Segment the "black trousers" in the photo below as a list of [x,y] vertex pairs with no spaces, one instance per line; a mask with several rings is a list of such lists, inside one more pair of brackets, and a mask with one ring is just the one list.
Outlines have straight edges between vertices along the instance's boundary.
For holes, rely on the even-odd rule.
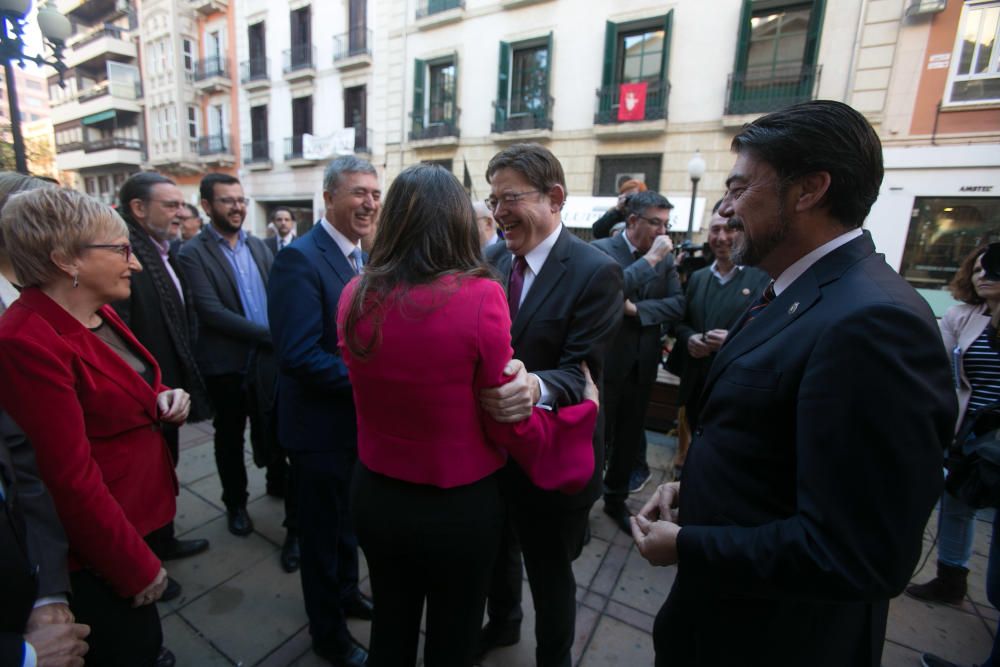
[[624,379],[617,381],[606,381],[603,397],[605,410],[605,441],[609,453],[604,479],[605,501],[623,503],[629,494],[629,480],[643,446],[645,436],[644,423],[653,385],[649,383],[639,383],[637,369],[633,369]]
[[465,486],[446,489],[396,480],[370,471],[359,463],[352,487],[352,507],[359,540],[369,566],[375,607],[369,665],[399,667],[416,664],[421,619],[426,602],[426,636],[423,664],[438,667],[467,667],[473,663],[493,562],[496,555],[504,520],[504,509],[495,475]]
[[[571,667],[571,651],[575,635],[576,585],[571,564],[582,552],[590,507],[568,508],[553,502],[549,494],[555,493],[533,489],[527,493],[506,493],[509,516],[519,541],[535,610],[536,660],[538,667]],[[518,619],[520,615],[516,609],[502,609],[502,601],[519,601],[522,582],[519,569],[511,565],[517,554],[507,543],[500,548],[494,570],[497,574],[491,583],[489,607],[490,622],[503,622]]]
[[[349,503],[351,469],[344,470],[344,456],[327,452],[293,452],[289,453],[297,490],[298,508],[297,527],[300,551],[300,572],[304,601],[314,644],[333,650],[342,650],[350,641],[342,604],[358,594],[358,561],[357,542],[350,514]],[[352,458],[348,467],[354,467]],[[380,521],[389,520],[381,516]]]
[[133,608],[131,599],[121,597],[104,581],[96,575],[86,570],[71,573],[72,596],[70,606],[77,623],[89,625],[92,631],[86,639],[89,646],[85,664],[89,667],[151,667],[155,664],[163,639],[159,616],[155,603]]

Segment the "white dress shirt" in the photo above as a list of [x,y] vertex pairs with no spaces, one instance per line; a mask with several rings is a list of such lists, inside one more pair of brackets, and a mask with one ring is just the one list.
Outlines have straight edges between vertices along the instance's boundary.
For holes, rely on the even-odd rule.
[[360,240],[356,243],[352,243],[347,237],[333,226],[324,216],[318,223],[333,239],[356,273],[359,267],[355,266],[352,254],[356,248],[361,249]]
[[773,288],[776,296],[779,295],[814,264],[826,255],[862,235],[862,228],[855,228],[831,240],[815,249],[795,262],[782,272],[774,282]]

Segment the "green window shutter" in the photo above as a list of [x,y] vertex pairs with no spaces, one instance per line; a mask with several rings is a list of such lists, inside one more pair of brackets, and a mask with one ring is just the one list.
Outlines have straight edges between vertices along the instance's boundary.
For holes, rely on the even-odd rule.
[[738,41],[734,66],[734,73],[745,74],[751,33],[751,23],[753,4],[753,0],[743,0],[738,37]]
[[615,68],[615,64],[617,48],[617,25],[609,20],[606,24],[606,29],[604,59],[602,75],[602,87],[608,87],[616,83]]
[[670,10],[664,17],[664,21],[663,25],[664,35],[662,59],[661,74],[663,81],[669,81],[669,64],[670,48],[672,41],[672,18],[673,10]]
[[502,128],[509,113],[509,78],[510,56],[510,44],[501,40],[499,44],[498,77],[497,96],[495,106],[495,123],[498,128]]
[[415,130],[424,128],[424,83],[426,67],[425,61],[419,59],[415,59],[414,64],[414,85],[413,108],[413,126]]
[[454,77],[452,89],[451,121],[454,127],[457,129],[459,112],[458,105],[458,89],[460,72],[459,67],[459,58],[458,53],[456,50],[452,56],[452,61],[454,65]]
[[803,57],[803,67],[810,67],[815,65],[817,59],[819,42],[825,10],[825,0],[814,0],[811,14]]
[[[551,72],[553,65],[553,31],[547,34],[546,45],[547,52],[546,57],[546,65],[544,89],[545,120],[550,123],[552,119],[552,110],[550,107],[550,88]],[[550,130],[552,126],[548,126]]]

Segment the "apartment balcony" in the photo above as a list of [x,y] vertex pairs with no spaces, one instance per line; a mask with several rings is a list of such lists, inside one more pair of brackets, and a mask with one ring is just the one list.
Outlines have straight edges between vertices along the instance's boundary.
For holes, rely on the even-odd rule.
[[54,125],[82,119],[109,112],[140,113],[142,91],[141,84],[137,82],[112,83],[107,80],[97,85],[79,92],[75,97],[51,106],[50,116]]
[[465,5],[464,0],[418,0],[416,12],[416,27],[421,30],[427,29],[458,21],[463,18]]
[[225,12],[228,7],[228,0],[189,0],[191,8],[204,15],[209,15],[218,12]]
[[359,131],[356,127],[354,150],[355,154],[366,155],[373,155],[373,132],[371,127],[364,131]]
[[76,37],[68,43],[66,51],[66,64],[68,68],[74,68],[83,65],[94,65],[107,60],[112,60],[122,62],[133,62],[137,57],[137,47],[128,36],[128,31],[113,25],[106,25]]
[[134,8],[130,0],[57,0],[56,6],[59,12],[79,23],[90,24],[100,20],[110,21],[133,12]]
[[135,138],[118,136],[111,136],[65,145],[66,149],[72,147],[76,150],[66,150],[57,151],[56,162],[59,170],[84,171],[114,165],[130,165],[138,168],[145,159],[145,146],[143,141]]
[[242,157],[244,166],[251,170],[266,170],[271,169],[273,165],[272,160],[271,142],[264,140],[243,143]]
[[[734,72],[729,75],[727,86],[725,116],[755,115],[768,113],[794,104],[815,99],[821,72],[821,66],[802,66],[798,64],[784,65],[776,64],[763,67],[750,68],[745,72]],[[731,123],[724,119],[724,125],[738,124],[742,126],[744,119],[734,118]]]
[[658,135],[666,132],[666,121],[670,82],[662,79],[647,82],[644,105],[640,106],[640,101],[634,98],[622,99],[621,86],[617,84],[602,87],[596,91],[597,99],[594,120],[594,134],[599,139],[632,138]]
[[408,138],[411,143],[416,143],[418,147],[424,147],[448,145],[457,145],[460,134],[458,119],[460,115],[460,108],[452,107],[450,114],[433,108],[427,111],[411,112],[411,130]]
[[284,78],[288,81],[295,81],[315,77],[315,48],[310,44],[300,44],[283,52],[284,64],[283,68]]
[[204,94],[210,94],[228,92],[231,87],[231,78],[225,58],[221,56],[213,56],[195,62],[194,85],[197,90]]
[[235,157],[230,135],[223,134],[200,136],[197,142],[197,150],[200,160],[204,164],[218,166],[231,166],[235,164]]
[[269,76],[270,66],[269,58],[254,58],[241,62],[240,82],[244,89],[251,91],[265,89],[270,86],[270,80]]
[[312,156],[307,156],[304,151],[304,146],[303,135],[294,135],[291,137],[286,137],[284,145],[284,160],[289,166],[293,167],[308,166],[313,164],[319,159]]
[[494,141],[502,142],[507,141],[537,140],[549,137],[553,128],[552,111],[554,100],[551,96],[543,95],[537,95],[521,103],[518,110],[511,112],[509,101],[505,100],[494,102],[495,112],[495,119],[491,126]]
[[372,30],[356,29],[334,37],[334,64],[340,71],[370,66],[372,65]]

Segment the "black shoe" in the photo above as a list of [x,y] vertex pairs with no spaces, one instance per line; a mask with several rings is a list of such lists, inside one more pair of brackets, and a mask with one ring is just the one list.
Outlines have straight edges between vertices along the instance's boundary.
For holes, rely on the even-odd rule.
[[368,653],[366,649],[356,642],[352,641],[344,648],[337,648],[321,644],[314,642],[312,648],[315,653],[325,660],[337,667],[363,667],[367,665],[368,657]]
[[285,485],[280,483],[266,483],[266,495],[279,499],[284,499],[286,494]]
[[292,573],[298,570],[300,566],[300,552],[298,540],[294,533],[290,532],[287,534],[281,550],[280,561],[283,570],[288,573]]
[[476,651],[476,659],[481,658],[494,649],[499,647],[515,645],[520,641],[520,621],[497,622],[489,621],[482,629]]
[[177,581],[170,577],[168,577],[166,587],[162,595],[157,602],[168,602],[177,598],[181,595],[182,589],[181,585]]
[[174,538],[169,542],[161,556],[161,560],[167,561],[185,558],[199,554],[205,551],[209,548],[209,541],[205,539],[181,540]]
[[933,654],[926,653],[921,656],[921,667],[960,667],[957,664],[943,659]]
[[249,536],[253,531],[253,523],[247,512],[245,507],[234,508],[227,510],[228,528],[231,533],[238,536]]
[[629,494],[637,493],[643,489],[646,484],[651,478],[651,470],[647,467],[645,468],[636,468],[631,472],[629,480]]
[[630,535],[631,535],[631,525],[629,519],[629,514],[625,506],[624,502],[618,501],[610,501],[605,498],[603,510],[615,523],[621,530]]
[[170,650],[165,647],[161,647],[155,662],[155,667],[174,667],[176,660],[174,655]]
[[343,611],[345,616],[365,620],[371,620],[373,617],[373,601],[359,592],[358,594],[343,604]]
[[583,541],[583,546],[587,545],[591,542],[592,536],[590,527],[589,522],[586,526]]

